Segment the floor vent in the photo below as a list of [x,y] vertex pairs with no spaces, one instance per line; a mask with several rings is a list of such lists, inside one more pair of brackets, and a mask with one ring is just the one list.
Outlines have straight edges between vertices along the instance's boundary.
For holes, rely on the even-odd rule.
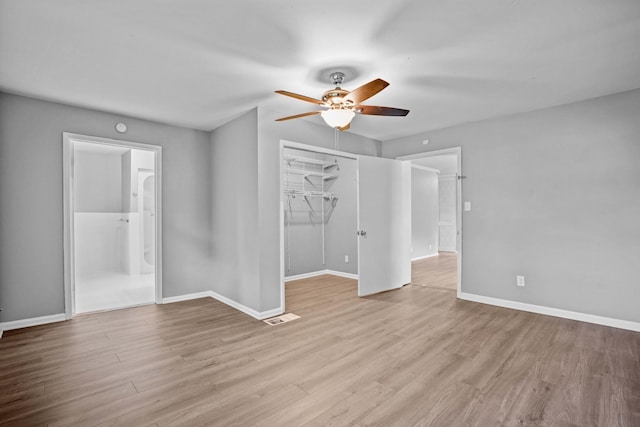
[[300,316],[298,316],[292,313],[288,313],[279,316],[264,320],[264,322],[272,326],[278,325],[290,321],[300,318]]

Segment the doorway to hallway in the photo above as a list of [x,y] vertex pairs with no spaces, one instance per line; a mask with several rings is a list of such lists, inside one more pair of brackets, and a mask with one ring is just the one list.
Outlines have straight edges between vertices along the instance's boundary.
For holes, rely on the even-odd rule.
[[461,147],[445,149],[399,157],[396,159],[410,162],[417,182],[412,182],[412,208],[413,212],[412,227],[413,260],[412,265],[412,284],[437,288],[455,290],[458,296],[461,292],[462,252],[462,176]]

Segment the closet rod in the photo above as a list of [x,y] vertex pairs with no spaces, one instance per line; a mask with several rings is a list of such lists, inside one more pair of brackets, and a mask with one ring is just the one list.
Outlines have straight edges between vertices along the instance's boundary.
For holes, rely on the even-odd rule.
[[319,197],[328,198],[332,200],[338,198],[337,196],[332,193],[313,192],[309,191],[304,191],[288,190],[284,192],[289,196],[314,197]]

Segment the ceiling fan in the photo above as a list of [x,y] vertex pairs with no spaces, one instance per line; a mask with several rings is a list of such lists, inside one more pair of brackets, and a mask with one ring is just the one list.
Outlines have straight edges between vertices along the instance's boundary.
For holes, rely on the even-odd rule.
[[282,90],[274,91],[277,93],[322,106],[328,108],[324,110],[314,111],[280,118],[275,121],[282,121],[314,115],[320,114],[327,124],[342,131],[349,129],[351,121],[356,114],[387,116],[406,116],[410,110],[388,107],[365,105],[360,103],[381,91],[390,84],[381,79],[376,79],[365,84],[352,91],[345,90],[340,87],[344,80],[345,74],[341,72],[335,72],[330,75],[331,81],[336,87],[325,92],[320,99],[313,98]]

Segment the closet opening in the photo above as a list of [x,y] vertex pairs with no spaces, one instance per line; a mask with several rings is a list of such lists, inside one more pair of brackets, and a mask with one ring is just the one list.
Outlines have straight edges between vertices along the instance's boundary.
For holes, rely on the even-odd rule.
[[281,216],[282,232],[281,243],[282,275],[283,281],[280,306],[285,307],[285,298],[305,298],[302,294],[309,295],[309,290],[330,286],[344,286],[356,296],[357,292],[358,266],[358,248],[357,173],[358,163],[356,155],[296,143],[283,141],[281,151]]

